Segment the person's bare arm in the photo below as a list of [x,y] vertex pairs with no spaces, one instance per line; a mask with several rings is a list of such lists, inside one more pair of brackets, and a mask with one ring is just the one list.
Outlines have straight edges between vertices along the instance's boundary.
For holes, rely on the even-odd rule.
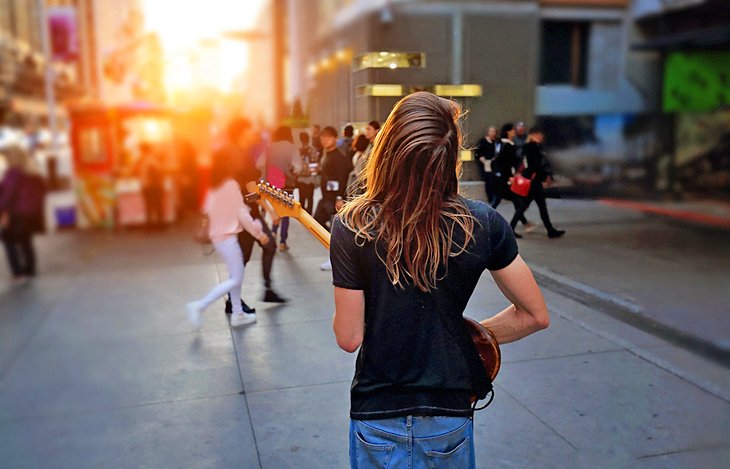
[[500,344],[512,342],[520,339],[549,326],[549,316],[544,299],[531,271],[519,254],[510,265],[500,270],[491,272],[496,283],[505,296],[512,304],[504,310],[488,319],[481,321],[481,324],[491,330]]
[[344,350],[351,353],[356,351],[362,343],[364,335],[364,313],[365,305],[364,292],[361,290],[353,290],[337,287],[334,288],[335,305],[335,311],[333,319],[333,328],[338,346]]

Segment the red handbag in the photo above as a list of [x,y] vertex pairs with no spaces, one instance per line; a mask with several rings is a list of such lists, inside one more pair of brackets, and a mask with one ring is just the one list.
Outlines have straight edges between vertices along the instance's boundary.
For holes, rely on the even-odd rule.
[[519,173],[514,175],[512,183],[510,187],[511,191],[516,194],[523,197],[527,197],[529,193],[532,181],[535,176],[535,173],[530,179],[526,178]]

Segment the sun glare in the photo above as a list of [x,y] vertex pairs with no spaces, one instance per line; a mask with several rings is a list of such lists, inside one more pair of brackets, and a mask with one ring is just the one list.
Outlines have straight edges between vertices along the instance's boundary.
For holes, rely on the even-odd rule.
[[243,42],[225,38],[222,33],[229,31],[258,30],[256,23],[261,8],[266,0],[207,0],[203,2],[196,0],[143,0],[143,5],[146,29],[159,35],[163,46],[165,57],[165,84],[169,92],[179,91],[205,87],[212,87],[224,92],[231,92],[236,79],[244,72],[248,65],[248,45]]

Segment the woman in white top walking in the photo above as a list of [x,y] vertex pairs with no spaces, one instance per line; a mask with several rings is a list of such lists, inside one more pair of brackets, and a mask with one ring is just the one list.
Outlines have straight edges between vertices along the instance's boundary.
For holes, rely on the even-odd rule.
[[229,273],[229,278],[216,286],[201,299],[187,304],[188,317],[194,328],[199,329],[202,325],[202,311],[219,298],[230,293],[233,309],[230,321],[231,326],[235,327],[256,322],[255,314],[244,313],[241,306],[240,296],[244,270],[243,256],[237,238],[239,232],[246,230],[264,246],[270,240],[262,229],[261,223],[250,215],[249,209],[244,203],[238,183],[232,178],[234,163],[228,156],[223,154],[213,161],[211,169],[211,188],[207,195],[203,210],[209,219],[209,233],[215,249],[223,258]]

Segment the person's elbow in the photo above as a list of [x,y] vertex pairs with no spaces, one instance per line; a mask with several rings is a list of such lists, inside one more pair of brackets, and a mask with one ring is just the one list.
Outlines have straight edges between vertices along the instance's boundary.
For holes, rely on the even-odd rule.
[[341,349],[349,353],[353,353],[361,346],[363,339],[363,334],[358,331],[353,331],[339,330],[336,324],[333,328],[337,344]]
[[534,314],[533,313],[533,318],[534,324],[536,331],[543,330],[548,328],[550,324],[550,320],[549,313],[546,307],[542,309]]
[[339,347],[343,350],[349,353],[353,353],[358,350],[362,342],[362,337],[352,337],[344,338],[338,336],[336,340]]

